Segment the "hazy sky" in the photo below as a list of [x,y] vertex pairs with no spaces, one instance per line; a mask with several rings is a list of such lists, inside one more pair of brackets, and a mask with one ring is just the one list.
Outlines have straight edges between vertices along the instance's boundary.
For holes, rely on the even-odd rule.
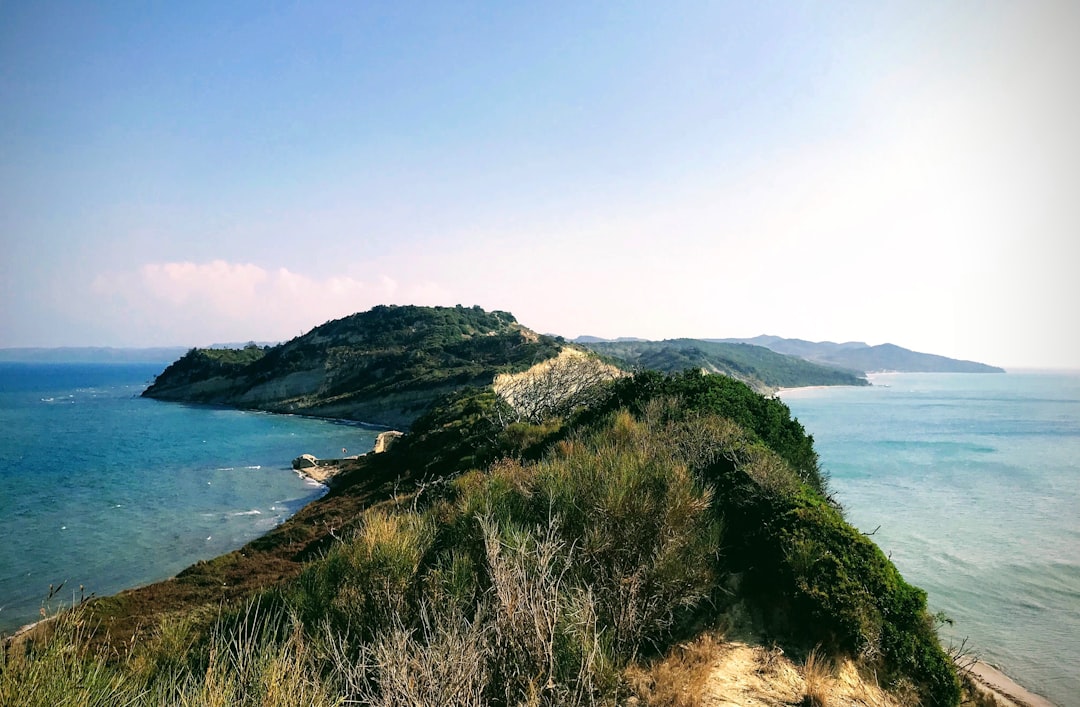
[[864,340],[1010,366],[1080,367],[1080,2],[880,2],[753,2],[333,3],[0,3],[0,346],[177,345],[290,338],[322,322],[381,303],[462,304],[509,310],[530,328],[566,336],[723,337],[766,333],[817,340]]

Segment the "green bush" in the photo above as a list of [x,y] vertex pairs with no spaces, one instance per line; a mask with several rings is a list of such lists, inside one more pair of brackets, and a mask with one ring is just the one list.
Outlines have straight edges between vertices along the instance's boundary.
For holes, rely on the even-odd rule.
[[956,705],[960,689],[956,671],[939,642],[923,591],[906,583],[882,551],[864,535],[844,521],[839,511],[815,494],[805,491],[787,496],[762,491],[751,481],[749,490],[725,494],[722,509],[736,544],[729,548],[728,557],[731,569],[745,574],[745,593],[763,610],[770,631],[789,636],[806,647],[821,643],[832,652],[852,654],[874,668],[886,682],[912,682],[926,705]]
[[819,468],[817,455],[813,448],[813,439],[798,421],[791,417],[790,409],[780,400],[760,395],[741,382],[721,375],[706,375],[694,369],[680,374],[665,375],[652,371],[645,371],[614,382],[609,400],[582,415],[584,422],[603,416],[618,408],[625,408],[640,416],[653,401],[671,399],[677,401],[671,416],[713,415],[730,420],[744,429],[751,439],[759,440],[788,463],[804,483],[823,495],[827,492],[826,481]]

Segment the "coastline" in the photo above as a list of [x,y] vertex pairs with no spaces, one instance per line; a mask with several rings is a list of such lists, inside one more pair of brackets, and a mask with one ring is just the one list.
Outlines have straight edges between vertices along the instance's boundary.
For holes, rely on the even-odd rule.
[[1003,707],[1058,707],[1056,704],[1024,687],[1011,678],[999,669],[981,660],[977,660],[963,672],[970,678],[971,684],[985,695],[990,695]]
[[[334,487],[334,478],[345,472],[361,467],[366,456],[383,451],[390,446],[390,442],[383,441],[387,431],[379,435],[372,450],[364,454],[332,459],[316,459],[310,455],[303,455],[294,460],[292,470],[301,478],[312,481],[325,487],[324,493]],[[0,635],[0,649],[5,649],[20,637],[27,636],[37,628],[48,624],[54,617],[48,616],[19,626],[7,635]],[[256,542],[265,538],[304,510],[309,508],[324,496],[320,495],[303,506],[281,524],[271,529],[251,542]],[[178,574],[161,580],[144,585],[137,585],[120,590],[117,595],[137,591],[143,588],[176,580]],[[313,466],[302,468],[297,468],[296,462],[303,457],[309,457],[316,462]],[[403,433],[389,430],[390,438],[395,438]],[[186,568],[180,574],[190,569]]]
[[[1075,704],[1076,696],[1067,688],[1062,690],[1060,681],[1048,682],[1032,678],[1029,664],[1033,662],[1045,662],[1058,665],[1055,675],[1068,674],[1067,661],[1063,662],[1050,656],[1040,655],[1042,651],[1032,651],[1003,665],[975,659],[970,655],[959,662],[958,670],[974,696],[981,694],[997,701],[989,703],[1007,707],[1055,707]],[[816,401],[833,399],[819,392],[834,386],[779,389],[775,397],[789,398],[794,415],[796,409],[803,412],[814,411],[808,418],[812,421],[817,421],[817,414],[833,423],[839,420],[846,424],[838,435],[849,448],[854,444],[853,440],[864,432],[857,414],[843,416],[821,413]],[[948,380],[971,377],[976,380],[991,376],[950,373],[909,373],[894,371],[876,371],[866,373],[874,388],[886,388],[878,391],[877,396],[886,396],[890,394],[889,388],[894,388],[897,397],[910,393],[909,389],[914,389],[928,397],[924,390],[932,388],[929,382],[938,378]],[[875,395],[872,390],[865,394],[856,394],[837,391],[838,398],[846,402],[868,400]],[[982,648],[987,650],[999,647],[999,642],[983,638]],[[968,498],[963,487],[967,485],[958,483],[956,491],[958,498]],[[937,462],[937,466],[948,466],[938,460],[919,459],[928,468],[933,466],[932,462]],[[1012,670],[1028,675],[1026,679],[1022,677],[1014,677],[1009,674]],[[862,411],[870,407],[836,405],[835,408],[850,407]],[[986,617],[991,615],[977,609],[973,612]],[[1052,698],[1038,693],[1043,689],[1052,694]],[[962,602],[969,612],[972,608],[971,602]],[[799,390],[818,391],[800,395]],[[805,409],[796,407],[795,403],[806,405]],[[895,433],[893,437],[883,437],[887,439],[899,437],[901,433]],[[863,480],[863,486],[869,486],[872,482]],[[985,447],[990,447],[993,442],[984,442]],[[874,528],[872,524],[865,527],[868,531]],[[1007,644],[1011,637],[1007,636],[1003,642]],[[965,620],[975,621],[970,615]],[[977,652],[979,645],[972,644]],[[917,382],[908,386],[911,381]],[[939,433],[938,438],[945,436]],[[926,381],[925,385],[918,381]]]
[[330,488],[334,487],[334,480],[344,473],[355,469],[363,465],[364,457],[385,452],[404,434],[400,431],[388,429],[378,435],[371,450],[363,454],[334,458],[320,459],[310,454],[303,454],[292,461],[292,469],[300,476]]
[[872,382],[869,386],[843,385],[816,385],[810,386],[782,387],[774,389],[771,394],[771,397],[780,398],[784,395],[795,392],[806,391],[811,391],[841,388],[859,388],[872,387]]
[[[969,669],[972,681],[989,691],[999,702],[1007,707],[1014,705],[1018,707],[1054,707],[1054,703],[1026,689],[998,669],[980,661],[977,666]],[[333,488],[335,478],[344,472],[363,466],[375,452],[380,451],[376,441],[376,448],[362,455],[355,455],[334,459],[319,460],[317,466],[306,470],[295,470],[297,474],[329,488]],[[31,632],[36,628],[51,621],[50,617],[22,626],[5,639],[5,645],[10,640]],[[809,386],[796,388],[780,389],[777,393],[789,391],[810,390],[832,388],[838,386]],[[317,504],[317,499],[308,503],[296,512],[293,517]],[[274,531],[268,531],[259,538],[265,538]],[[346,424],[356,424],[355,421],[343,420]]]

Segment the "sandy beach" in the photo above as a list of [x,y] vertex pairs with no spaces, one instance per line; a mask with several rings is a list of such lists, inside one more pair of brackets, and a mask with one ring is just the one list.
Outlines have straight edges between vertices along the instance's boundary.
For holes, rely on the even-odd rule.
[[1005,707],[1057,707],[1053,703],[1041,696],[1034,693],[1020,685],[996,668],[982,661],[976,661],[967,671],[973,679],[977,687],[992,695]]

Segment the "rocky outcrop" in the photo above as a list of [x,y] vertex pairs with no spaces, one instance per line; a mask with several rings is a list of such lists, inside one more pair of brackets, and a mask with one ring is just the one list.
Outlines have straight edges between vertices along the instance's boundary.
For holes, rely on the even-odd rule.
[[292,469],[299,471],[303,471],[317,466],[319,461],[314,455],[308,454],[303,454],[292,461]]
[[[335,459],[320,459],[313,455],[305,453],[295,458],[292,462],[292,468],[301,475],[323,484],[330,485],[332,479],[347,470],[356,466],[360,457],[356,455]],[[381,432],[377,437],[373,449],[367,454],[376,454],[386,452],[404,433],[394,430]]]
[[345,470],[348,462],[357,460],[356,456],[343,459],[329,459],[321,460],[310,454],[303,454],[292,461],[292,468],[303,476],[325,485],[329,485],[331,480]]
[[388,451],[398,438],[403,436],[402,432],[394,430],[390,430],[379,434],[377,438],[372,452],[377,454]]

